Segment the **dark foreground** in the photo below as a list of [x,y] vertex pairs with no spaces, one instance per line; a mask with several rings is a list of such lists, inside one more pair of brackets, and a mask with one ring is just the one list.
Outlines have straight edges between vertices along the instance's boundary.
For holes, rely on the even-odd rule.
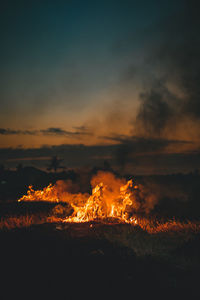
[[[141,300],[151,296],[162,299],[169,295],[173,299],[184,299],[188,294],[189,299],[198,299],[199,291],[199,279],[200,277],[199,268],[183,268],[167,258],[164,254],[162,259],[149,255],[138,256],[129,248],[117,242],[109,241],[102,233],[115,226],[127,226],[125,225],[112,225],[92,224],[87,223],[83,224],[50,224],[38,225],[26,228],[0,232],[1,246],[1,254],[0,258],[2,279],[1,284],[1,299],[10,299],[22,297],[29,299],[33,297],[36,299],[47,299],[52,296],[56,299],[75,299],[80,297],[97,299],[99,297],[114,299],[117,295],[132,299],[139,296]],[[192,251],[197,248],[195,251],[199,252],[199,237],[192,243],[196,243],[191,246]],[[185,246],[186,252],[191,251],[189,246]],[[181,255],[183,249],[179,249]],[[2,296],[6,291],[6,296]]]

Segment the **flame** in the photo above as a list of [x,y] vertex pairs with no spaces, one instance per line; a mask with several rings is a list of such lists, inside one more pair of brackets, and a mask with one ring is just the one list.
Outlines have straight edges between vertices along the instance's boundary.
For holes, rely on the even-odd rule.
[[136,198],[135,191],[137,191],[138,187],[134,185],[133,180],[130,180],[125,183],[124,178],[123,180],[117,179],[110,173],[106,178],[105,182],[109,183],[112,182],[111,186],[103,182],[99,182],[92,190],[92,194],[86,199],[88,200],[83,201],[85,195],[80,194],[73,194],[60,192],[57,185],[50,184],[42,190],[35,190],[30,185],[28,190],[27,195],[22,196],[18,201],[38,201],[61,202],[69,202],[73,209],[73,212],[71,216],[67,217],[62,221],[67,222],[87,222],[97,220],[104,220],[112,218],[113,220],[117,220],[119,222],[124,222],[133,224],[137,224],[137,220],[134,216],[134,208],[137,207],[136,202]]
[[35,191],[31,185],[28,188],[27,195],[23,195],[18,201],[18,202],[25,201],[45,201],[54,202],[58,202],[60,201],[57,194],[57,190],[54,188],[56,187],[51,184],[50,184],[42,190],[37,190]]
[[134,198],[132,200],[133,194],[132,188],[134,188],[132,180],[130,180],[125,185],[120,187],[119,197],[113,201],[109,202],[104,195],[104,192],[107,188],[102,182],[95,187],[92,191],[92,195],[88,199],[85,205],[82,207],[72,204],[74,211],[73,215],[66,219],[65,218],[65,222],[85,222],[104,219],[111,218],[117,219],[124,222],[135,223],[136,225],[136,219],[132,217],[129,218],[128,213],[128,207],[132,206]]
[[[22,196],[18,201],[45,201],[57,203],[67,202],[70,205],[66,212],[61,205],[56,205],[52,216],[37,218],[32,216],[25,218],[21,218],[11,217],[0,222],[0,228],[4,227],[9,228],[28,226],[35,223],[50,222],[62,222],[75,223],[88,222],[92,221],[126,223],[139,226],[143,230],[151,234],[163,232],[179,232],[191,230],[191,232],[200,232],[200,223],[189,221],[185,223],[175,220],[175,219],[166,221],[161,219],[143,217],[137,212],[144,212],[148,213],[156,202],[156,197],[155,193],[148,190],[142,184],[135,185],[133,180],[126,181],[115,177],[112,173],[104,172],[100,172],[91,179],[91,186],[93,187],[91,195],[78,192],[77,186],[73,186],[72,182],[58,180],[56,184],[50,184],[42,190],[35,190],[30,185],[26,195]],[[55,214],[60,208],[60,217]],[[92,223],[88,226],[93,227]]]

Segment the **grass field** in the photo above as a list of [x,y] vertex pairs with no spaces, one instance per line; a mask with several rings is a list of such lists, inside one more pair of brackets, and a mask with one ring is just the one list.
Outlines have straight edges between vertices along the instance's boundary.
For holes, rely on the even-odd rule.
[[54,292],[60,295],[73,288],[79,287],[76,293],[82,292],[87,293],[92,285],[99,293],[108,291],[114,295],[121,291],[125,293],[132,292],[145,298],[149,292],[164,293],[176,296],[185,295],[186,291],[190,293],[190,300],[198,294],[198,284],[200,268],[200,242],[199,223],[195,221],[160,220],[154,217],[138,217],[138,225],[120,224],[113,220],[109,220],[81,223],[69,223],[63,222],[63,215],[70,211],[68,206],[63,209],[51,204],[20,204],[20,208],[10,204],[10,213],[4,214],[3,208],[0,222],[1,254],[1,264],[4,271],[4,279],[11,284],[15,284],[21,294],[28,289],[34,292],[41,288],[47,297]]

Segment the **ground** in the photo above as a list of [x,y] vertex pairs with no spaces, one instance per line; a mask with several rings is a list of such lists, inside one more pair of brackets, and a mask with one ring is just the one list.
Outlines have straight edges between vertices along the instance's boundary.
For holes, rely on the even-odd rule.
[[164,233],[153,235],[145,232],[136,226],[134,228],[127,224],[103,224],[98,222],[77,224],[62,223],[58,222],[35,225],[27,227],[8,230],[1,230],[0,234],[1,244],[1,272],[3,276],[2,287],[9,286],[5,289],[9,300],[12,294],[29,297],[34,294],[37,299],[47,299],[55,293],[56,298],[69,299],[70,292],[74,299],[80,295],[88,298],[103,295],[106,299],[108,295],[114,298],[122,293],[124,297],[129,294],[133,296],[138,296],[142,299],[156,294],[161,299],[167,295],[179,298],[189,293],[191,299],[196,299],[199,289],[199,276],[200,266],[199,255],[200,245],[199,234],[187,235]]

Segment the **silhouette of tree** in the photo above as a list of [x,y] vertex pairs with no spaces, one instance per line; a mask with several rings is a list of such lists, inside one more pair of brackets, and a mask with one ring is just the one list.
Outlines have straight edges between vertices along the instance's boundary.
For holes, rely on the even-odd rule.
[[5,171],[5,167],[4,164],[0,164],[0,173],[3,173]]
[[107,171],[111,170],[111,166],[109,162],[110,161],[105,160],[103,164],[105,170]]
[[200,169],[196,168],[193,173],[195,176],[199,176],[199,170]]
[[22,163],[19,163],[16,167],[17,172],[20,172],[23,168],[23,167]]
[[54,172],[58,171],[56,170],[60,168],[64,169],[64,166],[60,166],[60,163],[64,160],[62,159],[57,158],[57,156],[53,156],[50,161],[50,163],[48,167],[47,166],[47,170],[51,171],[53,168]]

